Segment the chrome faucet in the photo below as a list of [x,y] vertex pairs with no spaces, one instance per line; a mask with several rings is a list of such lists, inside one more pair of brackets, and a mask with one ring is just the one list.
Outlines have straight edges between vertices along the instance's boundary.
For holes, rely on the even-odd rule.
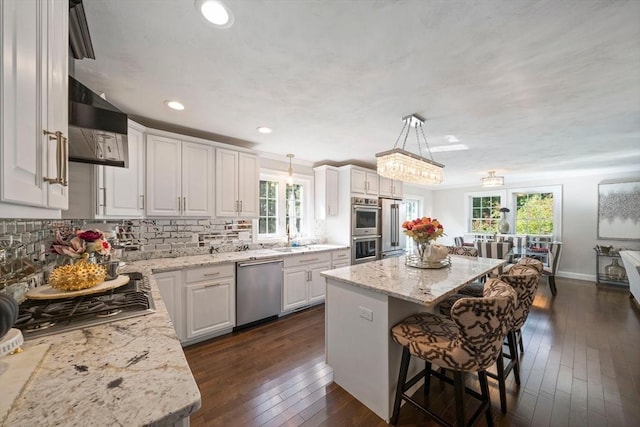
[[287,224],[286,229],[287,243],[287,247],[291,247],[291,239],[290,228],[290,224]]

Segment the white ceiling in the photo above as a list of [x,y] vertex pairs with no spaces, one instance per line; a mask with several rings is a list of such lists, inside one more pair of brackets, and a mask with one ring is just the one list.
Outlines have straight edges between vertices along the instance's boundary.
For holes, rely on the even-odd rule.
[[[227,0],[236,18],[233,27],[223,30],[211,27],[196,11],[193,0],[83,0],[97,60],[75,61],[75,76],[95,91],[105,92],[111,102],[129,114],[247,141],[257,150],[282,155],[289,153],[313,163],[355,161],[375,166],[375,153],[392,148],[402,128],[402,117],[416,112],[428,119],[424,129],[431,147],[450,144],[445,135],[454,135],[470,150],[433,153],[434,160],[446,165],[444,186],[477,185],[488,170],[495,169],[508,183],[567,175],[593,174],[613,170],[640,170],[640,1],[584,0],[494,0],[468,1],[408,0]],[[183,112],[170,111],[162,102],[177,99],[187,106]],[[255,130],[259,125],[274,128],[273,134],[261,135]],[[417,152],[415,138],[410,137],[406,149]]]

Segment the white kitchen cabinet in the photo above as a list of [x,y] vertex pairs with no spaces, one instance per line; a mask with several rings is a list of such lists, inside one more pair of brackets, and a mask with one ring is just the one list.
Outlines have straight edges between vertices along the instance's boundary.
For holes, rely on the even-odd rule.
[[379,197],[403,198],[403,181],[395,180],[388,178],[380,176],[379,179]]
[[129,121],[127,140],[128,140],[128,168],[101,166],[96,166],[97,181],[96,204],[96,217],[115,217],[138,218],[143,217],[145,200],[144,189],[144,141],[143,128],[135,122]]
[[325,279],[320,276],[320,271],[330,270],[331,260],[331,256],[329,252],[323,252],[300,255],[290,256],[284,259],[283,280],[283,298],[282,311],[287,312],[308,305],[319,303],[323,301],[326,293],[325,283]]
[[176,139],[153,135],[147,135],[146,154],[146,214],[150,216],[184,216],[207,217],[213,216],[212,202],[213,154],[213,147],[207,145],[181,141]]
[[155,273],[154,277],[164,303],[171,319],[178,338],[182,342],[185,338],[184,321],[183,317],[182,286],[182,271],[169,271],[171,272]]
[[259,214],[259,160],[256,155],[227,149],[217,148],[216,153],[216,217],[258,218]]
[[25,205],[59,210],[68,208],[68,162],[67,158],[68,116],[68,0],[3,0],[0,5],[2,57],[1,104],[1,128],[0,149],[1,167],[0,199],[3,203]]
[[360,168],[352,167],[351,172],[351,193],[359,195],[365,195],[378,197],[379,189],[378,176],[376,172]]
[[218,332],[230,330],[235,326],[235,264],[220,265],[185,270],[185,290],[186,302],[185,306],[186,322],[186,339],[191,340],[204,336],[210,336]]
[[331,253],[331,262],[332,260],[331,268],[334,269],[343,267],[351,265],[351,251],[348,247],[347,249],[342,249],[336,250]]
[[316,214],[316,219],[324,219],[328,216],[334,216],[338,215],[339,172],[337,168],[325,165],[314,168],[315,182]]

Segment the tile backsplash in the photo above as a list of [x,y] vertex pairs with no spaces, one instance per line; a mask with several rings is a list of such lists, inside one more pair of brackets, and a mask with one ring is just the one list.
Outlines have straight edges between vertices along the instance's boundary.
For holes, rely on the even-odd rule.
[[124,247],[123,257],[124,261],[204,254],[210,251],[223,252],[261,248],[261,244],[252,244],[252,220],[230,220],[206,218],[207,219],[173,219],[75,220],[46,220],[0,219],[0,287],[11,278],[30,279],[35,273],[37,282],[43,279],[37,273],[46,273],[52,269],[57,260],[57,255],[47,252],[58,230],[99,228],[104,231],[113,231],[111,239]]

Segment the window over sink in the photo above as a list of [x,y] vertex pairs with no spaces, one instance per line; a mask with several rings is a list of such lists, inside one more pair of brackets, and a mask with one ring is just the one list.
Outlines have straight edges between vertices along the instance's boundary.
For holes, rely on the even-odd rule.
[[293,184],[287,184],[287,174],[274,171],[260,173],[259,216],[257,223],[258,239],[286,238],[288,226],[290,229],[292,238],[299,236],[309,236],[311,229],[312,193],[311,195],[312,182],[310,178],[293,176]]

